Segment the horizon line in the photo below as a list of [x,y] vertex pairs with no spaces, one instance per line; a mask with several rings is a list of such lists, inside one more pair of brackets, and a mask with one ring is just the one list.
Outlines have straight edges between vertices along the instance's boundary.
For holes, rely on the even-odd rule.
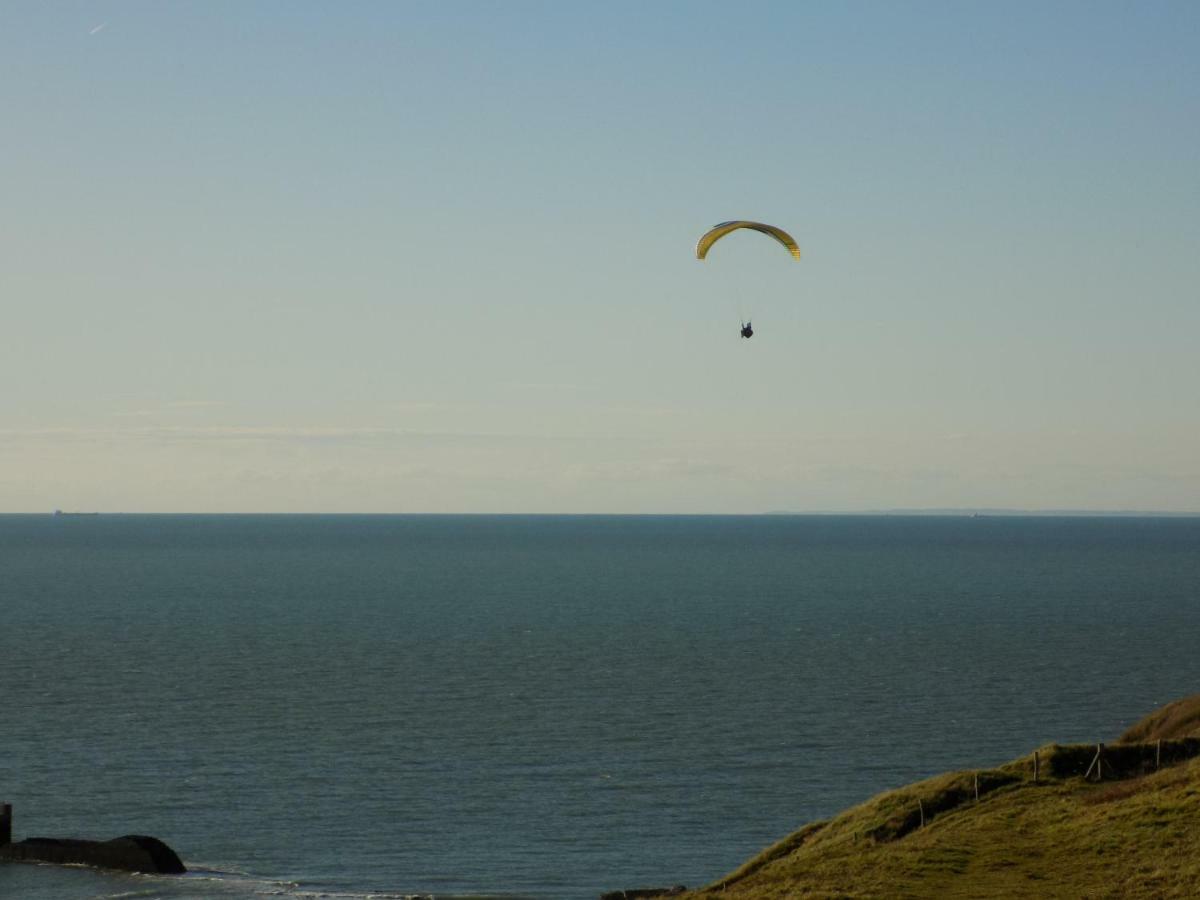
[[1011,517],[1114,518],[1200,518],[1200,511],[1178,511],[1145,509],[1022,508],[994,507],[899,507],[897,508],[838,510],[797,510],[781,509],[752,512],[603,512],[586,511],[564,512],[528,511],[491,512],[477,511],[277,511],[265,510],[243,511],[203,511],[73,510],[59,509],[49,510],[0,511],[0,516],[227,516],[382,516],[545,517],[816,517],[856,516],[877,517],[959,517],[964,518]]

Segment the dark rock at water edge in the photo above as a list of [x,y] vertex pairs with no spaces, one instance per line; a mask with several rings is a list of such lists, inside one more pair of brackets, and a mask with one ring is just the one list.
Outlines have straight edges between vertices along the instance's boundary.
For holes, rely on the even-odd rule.
[[69,865],[81,865],[151,874],[183,874],[186,869],[179,857],[171,848],[157,838],[141,835],[128,835],[105,842],[85,840],[36,837],[12,843],[12,805],[4,802],[0,807],[0,861],[27,862]]
[[651,888],[638,888],[612,891],[602,894],[600,900],[642,900],[642,898],[655,898],[681,895],[688,889],[683,884],[669,887]]
[[128,835],[104,842],[85,840],[35,837],[0,847],[0,860],[81,865],[153,874],[181,874],[187,871],[176,853],[163,842],[153,837],[138,835]]

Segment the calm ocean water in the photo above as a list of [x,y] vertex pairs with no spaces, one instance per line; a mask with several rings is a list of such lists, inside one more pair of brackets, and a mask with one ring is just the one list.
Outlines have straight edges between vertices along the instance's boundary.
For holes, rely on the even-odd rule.
[[133,897],[487,897],[588,898],[610,888],[710,881],[795,828],[882,791],[943,770],[997,764],[1047,742],[1109,739],[1156,706],[1200,689],[1200,519],[846,517],[0,516],[0,799],[15,803],[15,834],[106,838],[132,832],[157,835],[176,848],[194,873],[177,880],[17,865],[0,866],[0,897],[27,900]]

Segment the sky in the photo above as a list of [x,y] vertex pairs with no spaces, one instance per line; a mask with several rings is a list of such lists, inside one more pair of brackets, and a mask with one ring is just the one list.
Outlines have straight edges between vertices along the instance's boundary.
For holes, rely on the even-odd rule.
[[[1200,511],[1200,5],[1193,2],[609,2],[355,2],[8,0],[0,9],[0,512],[737,513],[953,508]],[[799,263],[763,234],[737,232],[697,262],[694,241],[714,223],[741,218],[772,222],[792,232],[804,252]],[[753,318],[754,338],[738,338],[740,316]]]

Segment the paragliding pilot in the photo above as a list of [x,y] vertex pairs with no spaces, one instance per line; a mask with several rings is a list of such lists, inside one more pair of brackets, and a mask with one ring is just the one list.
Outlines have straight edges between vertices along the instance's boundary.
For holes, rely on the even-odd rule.
[[747,321],[741,326],[740,334],[742,338],[751,338],[753,335],[753,330],[749,321]]

